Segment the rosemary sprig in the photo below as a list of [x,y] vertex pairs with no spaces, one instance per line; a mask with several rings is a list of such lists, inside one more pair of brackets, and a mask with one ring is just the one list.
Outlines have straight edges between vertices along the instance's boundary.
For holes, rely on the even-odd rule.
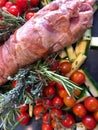
[[0,10],[0,17],[1,15],[3,19],[0,21],[0,42],[2,42],[6,41],[13,32],[20,27],[25,23],[25,19],[24,19],[20,16],[16,17],[13,15],[9,13],[2,10]]
[[[68,77],[65,77],[58,74],[52,71],[48,70],[46,66],[41,66],[40,69],[36,70],[36,71],[49,79],[60,83],[62,84],[69,95],[70,96],[71,96],[71,92],[75,89],[73,88],[79,88],[77,89],[84,90],[76,84],[74,83],[70,80],[69,79]],[[70,90],[71,90],[71,91],[70,92]]]

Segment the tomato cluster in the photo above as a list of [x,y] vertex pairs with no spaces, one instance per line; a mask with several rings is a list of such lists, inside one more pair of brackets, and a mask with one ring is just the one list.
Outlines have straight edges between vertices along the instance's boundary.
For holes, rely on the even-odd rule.
[[[81,94],[82,92],[83,91],[77,88],[73,88],[73,90],[74,90],[72,95],[69,95],[65,87],[61,84],[57,82],[53,81],[48,81],[47,84],[49,85],[43,87],[41,95],[41,97],[38,97],[36,101],[35,100],[34,108],[33,112],[35,119],[42,119],[42,130],[52,130],[56,128],[61,129],[62,127],[65,128],[72,128],[78,120],[82,122],[87,129],[90,130],[95,128],[98,121],[98,99],[92,96],[88,96],[83,100],[80,102],[78,102],[78,98]],[[59,71],[61,75],[65,75],[71,71],[71,63],[67,61],[60,62],[56,61],[54,61],[54,62],[50,67],[51,70],[54,71]],[[23,125],[27,124],[29,122],[30,118],[28,112],[28,105],[20,105],[20,113],[17,118],[19,121],[22,120],[20,123]],[[81,72],[78,69],[77,71],[73,72],[69,78],[75,83],[79,85],[81,85],[84,83],[85,79],[85,75]],[[13,81],[12,84],[13,87],[16,87],[17,83],[17,81]],[[25,90],[28,92],[30,92],[31,88],[31,86],[27,86],[29,87]]]
[[33,16],[34,16],[34,12],[35,14],[33,7],[34,9],[37,5],[38,7],[38,5],[40,2],[40,0],[29,0],[31,1],[25,0],[15,0],[15,2],[13,2],[10,0],[0,0],[0,7],[2,10],[12,14],[13,15],[17,17],[18,16],[20,16],[25,15],[25,19],[28,20]]

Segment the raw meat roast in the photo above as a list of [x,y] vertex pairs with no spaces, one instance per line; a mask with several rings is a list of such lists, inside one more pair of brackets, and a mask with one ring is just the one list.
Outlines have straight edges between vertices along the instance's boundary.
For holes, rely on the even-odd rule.
[[93,16],[93,9],[92,7],[95,1],[96,0],[55,0],[40,10],[27,22],[12,35],[10,37],[0,48],[0,85],[1,85],[7,81],[8,76],[15,74],[19,69],[20,68],[32,63],[42,57],[51,50],[51,53],[58,51],[71,44],[75,43],[83,34],[87,29],[88,28],[92,26]]

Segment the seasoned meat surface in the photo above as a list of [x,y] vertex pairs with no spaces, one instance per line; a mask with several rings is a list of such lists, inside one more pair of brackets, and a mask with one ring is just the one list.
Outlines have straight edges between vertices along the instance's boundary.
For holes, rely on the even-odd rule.
[[67,46],[76,42],[83,34],[88,28],[92,26],[93,18],[93,11],[92,7],[95,1],[96,0],[55,0],[40,10],[27,22],[12,35],[10,37],[0,48],[0,84],[2,84],[6,82],[7,81],[7,77],[16,73],[19,69],[20,68],[25,66],[34,62],[43,56],[50,51],[50,53],[52,53],[60,50]]

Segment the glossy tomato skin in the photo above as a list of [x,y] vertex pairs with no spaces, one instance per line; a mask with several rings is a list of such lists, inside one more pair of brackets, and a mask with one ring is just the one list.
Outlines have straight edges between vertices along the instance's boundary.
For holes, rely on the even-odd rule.
[[76,102],[75,98],[72,96],[66,96],[63,100],[65,105],[68,107],[73,107]]
[[26,112],[29,108],[27,104],[21,104],[20,107],[20,112],[22,113]]
[[82,72],[78,71],[76,71],[73,73],[72,74],[70,77],[70,79],[74,82],[79,85],[83,84],[85,81],[85,76]]
[[58,95],[62,98],[66,98],[64,97],[68,96],[68,94],[66,90],[64,89],[60,89],[58,91]]
[[65,117],[66,118],[62,120],[62,123],[65,128],[70,128],[75,124],[75,120],[73,116],[70,114],[66,114]]
[[28,5],[28,0],[16,0],[16,6],[17,4],[18,8],[20,8],[20,9],[25,11],[27,9]]
[[7,1],[8,0],[0,0],[0,8],[4,6]]
[[45,112],[47,113],[43,114],[42,119],[43,123],[47,123],[50,122],[51,116],[50,118],[50,113],[49,112]]
[[17,81],[15,80],[12,81],[12,86],[13,88],[17,86]]
[[61,97],[57,96],[55,96],[52,101],[52,104],[56,107],[61,108],[64,104],[63,99]]
[[45,110],[47,110],[52,107],[53,104],[51,99],[47,98],[46,97],[43,101],[43,106]]
[[17,17],[19,14],[20,16],[20,11],[18,7],[15,5],[13,5],[8,8],[8,12]]
[[64,61],[66,62],[61,62],[60,65],[60,67],[59,67],[62,74],[66,74],[70,72],[71,70],[72,65],[71,64],[70,62]]
[[55,96],[56,92],[56,90],[54,86],[50,85],[49,85],[45,87],[44,92],[44,93],[46,97],[50,97],[51,98]]
[[34,108],[34,116],[41,116],[44,111],[44,109],[42,105],[36,105]]
[[84,101],[84,105],[88,111],[92,112],[96,112],[94,111],[98,110],[98,100],[94,97],[91,96],[87,97]]
[[56,117],[60,119],[63,114],[62,110],[58,108],[52,108],[51,111],[50,115],[51,117],[52,120],[55,116]]
[[14,5],[14,3],[10,1],[7,1],[5,4],[5,6],[7,9],[13,5]]
[[34,6],[38,5],[40,1],[41,0],[30,0],[31,5]]
[[86,115],[82,120],[82,122],[86,128],[88,130],[94,130],[94,128],[95,128],[97,123],[96,122],[93,116],[89,115]]
[[64,86],[61,84],[56,82],[56,87],[59,89],[64,89],[65,90]]
[[[25,125],[29,123],[30,119],[29,114],[25,112],[26,113],[22,113],[18,115],[17,120],[22,122],[20,122],[21,125]],[[23,119],[22,121],[20,120]]]
[[28,12],[25,17],[26,17],[26,20],[28,20],[32,17],[34,16],[34,12]]
[[93,116],[98,123],[98,110],[94,112],[93,115]]
[[87,111],[83,104],[79,103],[78,103],[74,105],[72,109],[73,112],[77,117],[82,118],[87,114]]
[[42,130],[53,130],[52,125],[51,124],[43,123],[42,126]]

